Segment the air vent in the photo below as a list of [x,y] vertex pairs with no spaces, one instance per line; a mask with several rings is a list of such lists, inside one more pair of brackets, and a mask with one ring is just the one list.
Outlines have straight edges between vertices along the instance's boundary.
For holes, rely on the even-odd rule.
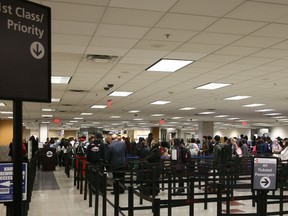
[[88,62],[95,63],[99,63],[106,64],[114,62],[118,57],[118,56],[103,55],[89,54],[87,56],[86,54],[85,60]]

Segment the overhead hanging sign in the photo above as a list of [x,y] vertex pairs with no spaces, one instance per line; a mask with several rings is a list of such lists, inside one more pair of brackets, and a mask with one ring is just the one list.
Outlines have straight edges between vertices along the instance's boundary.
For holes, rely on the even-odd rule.
[[[13,200],[13,163],[0,163],[0,203],[5,202],[12,202]],[[22,198],[23,200],[27,200],[27,163],[23,163],[22,166]]]
[[0,83],[0,98],[3,99],[13,100],[17,99],[25,101],[46,102],[51,102],[51,12],[49,7],[26,1],[4,0],[0,0],[0,57],[0,72],[1,76]]

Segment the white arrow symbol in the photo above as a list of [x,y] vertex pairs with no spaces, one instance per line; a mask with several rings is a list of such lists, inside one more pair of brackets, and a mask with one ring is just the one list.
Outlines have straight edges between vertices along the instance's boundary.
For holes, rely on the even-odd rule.
[[14,183],[10,183],[10,181],[8,181],[0,183],[1,186],[5,186],[8,187]]
[[43,58],[44,54],[45,54],[45,50],[43,45],[39,42],[33,42],[30,47],[30,51],[32,56],[36,59],[40,59]]

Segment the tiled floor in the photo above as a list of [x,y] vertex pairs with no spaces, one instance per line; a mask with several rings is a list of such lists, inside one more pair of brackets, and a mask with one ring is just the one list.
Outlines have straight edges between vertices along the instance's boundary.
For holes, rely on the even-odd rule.
[[[32,200],[30,204],[29,216],[59,216],[57,215],[66,216],[90,216],[94,215],[94,207],[88,207],[88,201],[83,199],[83,197],[74,185],[73,177],[68,178],[64,173],[64,168],[57,168],[56,172],[44,172],[38,171],[35,182],[34,189],[32,196]],[[239,213],[248,212],[256,212],[256,207],[252,207],[251,201],[237,201],[231,202],[231,212]],[[195,204],[194,215],[209,216],[216,216],[216,203],[208,203],[208,210],[204,210],[204,206],[202,202],[201,204]],[[172,211],[172,215],[189,215],[189,209],[186,205],[185,207],[175,207]],[[134,212],[134,216],[153,215],[151,210],[141,210]],[[127,206],[127,192],[120,195],[120,206]],[[114,216],[114,209],[107,203],[107,216]],[[6,215],[6,209],[4,205],[0,204],[0,215]],[[268,205],[268,211],[274,209],[278,209],[279,205]],[[167,192],[163,191],[162,190],[159,195],[159,197],[167,198]],[[237,190],[236,193],[241,194],[249,193],[249,190]],[[115,196],[109,193],[107,198],[113,202]],[[102,197],[100,197],[99,209],[99,215],[102,215],[101,206]],[[134,200],[134,205],[139,205],[139,199],[137,196]],[[161,215],[167,215],[167,209],[161,209]],[[128,215],[128,213],[123,211],[124,215]],[[225,204],[223,204],[223,209],[225,209]]]

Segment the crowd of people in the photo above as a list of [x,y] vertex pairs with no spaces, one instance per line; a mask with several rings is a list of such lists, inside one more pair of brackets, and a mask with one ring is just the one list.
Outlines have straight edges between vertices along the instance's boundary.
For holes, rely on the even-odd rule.
[[[96,133],[87,140],[86,137],[79,137],[77,141],[73,138],[66,139],[64,138],[59,141],[53,139],[47,140],[44,147],[56,148],[57,160],[58,166],[64,166],[69,158],[73,156],[84,159],[95,165],[105,163],[110,169],[114,178],[120,179],[120,184],[124,185],[124,176],[122,170],[127,169],[127,157],[132,156],[148,163],[160,163],[161,160],[166,160],[172,162],[176,174],[179,173],[179,186],[178,193],[184,192],[183,183],[181,177],[181,173],[185,167],[183,164],[192,157],[212,157],[216,167],[225,157],[225,160],[233,160],[233,158],[239,158],[252,155],[267,156],[273,156],[278,157],[284,160],[288,160],[287,138],[283,139],[279,137],[273,140],[269,137],[265,136],[252,137],[250,141],[247,136],[241,135],[237,137],[204,136],[200,139],[191,137],[185,140],[180,138],[174,138],[168,141],[160,141],[157,137],[156,140],[150,132],[146,138],[140,137],[137,143],[133,137],[122,137],[116,134],[108,135],[104,138],[102,133]],[[121,187],[120,193],[124,193],[126,187]],[[159,191],[154,191],[155,196]],[[153,178],[150,174],[147,178]],[[152,195],[152,190],[148,192]],[[154,183],[157,184],[157,179]]]

